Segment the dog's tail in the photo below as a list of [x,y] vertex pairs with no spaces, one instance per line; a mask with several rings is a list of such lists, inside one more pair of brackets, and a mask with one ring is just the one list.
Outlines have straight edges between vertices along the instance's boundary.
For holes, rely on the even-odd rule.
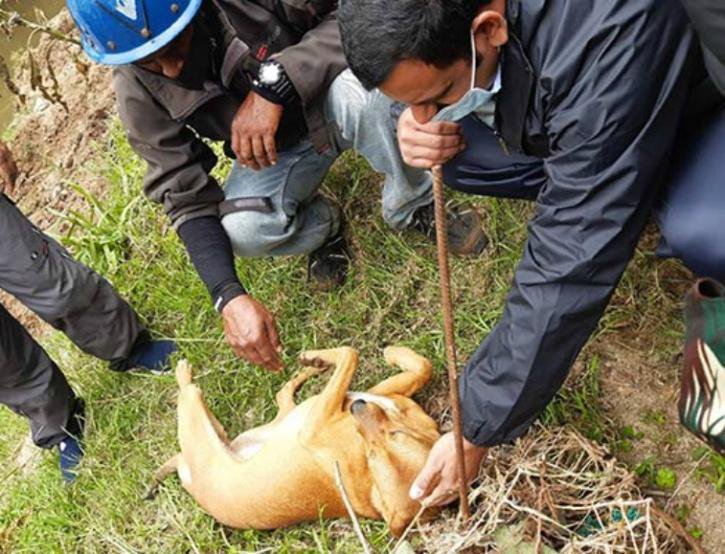
[[175,372],[177,381],[180,388],[182,388],[192,383],[192,367],[190,363],[185,359],[178,361]]

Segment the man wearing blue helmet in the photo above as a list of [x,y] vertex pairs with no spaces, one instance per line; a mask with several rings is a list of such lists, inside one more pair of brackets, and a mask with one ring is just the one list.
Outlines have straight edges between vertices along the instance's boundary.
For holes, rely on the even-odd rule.
[[[355,147],[386,179],[383,194],[383,216],[396,229],[411,227],[433,237],[432,199],[429,173],[405,166],[398,151],[392,102],[378,92],[367,92],[346,68],[336,18],[336,0],[68,0],[68,6],[80,30],[85,51],[95,61],[117,66],[114,80],[120,114],[133,148],[149,163],[144,188],[150,198],[163,204],[223,318],[228,342],[239,356],[271,370],[280,369],[280,344],[274,320],[266,308],[249,296],[237,278],[232,257],[309,254],[308,277],[325,290],[344,281],[349,261],[339,210],[317,191],[327,171],[343,150]],[[455,210],[448,223],[454,251],[479,254],[486,242],[476,213]],[[209,173],[218,160],[200,137],[225,141],[225,153],[237,159],[223,191]]]

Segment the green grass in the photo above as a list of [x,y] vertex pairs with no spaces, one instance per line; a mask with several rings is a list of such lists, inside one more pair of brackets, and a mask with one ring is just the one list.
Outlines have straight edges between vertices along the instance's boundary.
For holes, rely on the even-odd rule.
[[[76,256],[105,275],[136,308],[156,337],[174,337],[182,347],[180,355],[192,361],[211,408],[231,433],[267,421],[274,413],[273,394],[296,368],[295,355],[307,348],[348,344],[360,349],[362,362],[354,386],[367,387],[392,371],[381,362],[382,347],[394,343],[406,344],[434,360],[437,374],[421,401],[444,394],[445,383],[443,337],[441,331],[434,246],[414,234],[398,234],[387,229],[380,216],[380,181],[357,156],[344,156],[327,179],[326,190],[339,200],[346,214],[356,259],[351,277],[341,289],[328,294],[315,293],[305,284],[305,261],[302,257],[238,262],[239,274],[253,295],[269,307],[278,318],[287,369],[281,374],[268,374],[238,360],[225,345],[220,322],[179,241],[159,208],[140,197],[143,164],[133,155],[117,124],[99,154],[98,166],[109,185],[101,200],[88,196],[89,210],[65,215],[71,234],[64,239]],[[174,378],[116,374],[106,370],[104,364],[80,353],[64,336],[56,332],[43,342],[88,404],[87,452],[78,485],[68,489],[60,486],[54,453],[45,453],[38,471],[24,478],[14,473],[0,482],[0,552],[239,552],[266,549],[275,552],[355,552],[359,546],[347,522],[323,521],[277,532],[247,532],[224,529],[205,515],[174,478],[166,482],[154,502],[141,500],[147,482],[157,466],[176,451]],[[532,206],[522,202],[475,199],[484,214],[492,245],[483,258],[452,260],[458,346],[462,358],[470,354],[498,320],[523,243]],[[625,327],[650,338],[644,344],[654,356],[668,356],[677,350],[681,334],[677,300],[661,283],[681,278],[675,266],[655,261],[647,251],[639,251],[596,335],[599,342]],[[587,371],[561,394],[545,415],[546,425],[573,423],[597,440],[609,440],[607,422],[597,407],[598,360],[595,343],[586,349]],[[27,431],[24,421],[4,409],[0,413],[0,459],[7,461]],[[364,521],[365,535],[379,549],[391,540],[383,524]],[[320,389],[319,378],[305,387],[303,396]],[[610,440],[629,438],[626,429]],[[0,477],[11,467],[5,462]]]

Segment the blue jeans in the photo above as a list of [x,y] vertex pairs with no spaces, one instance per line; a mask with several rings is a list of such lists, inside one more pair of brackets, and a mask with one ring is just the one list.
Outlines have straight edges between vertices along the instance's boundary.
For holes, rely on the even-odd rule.
[[225,188],[226,201],[241,198],[267,198],[269,209],[261,211],[237,211],[223,217],[222,222],[237,255],[247,257],[303,254],[311,252],[337,233],[340,221],[339,210],[318,191],[328,170],[344,150],[352,148],[364,156],[373,168],[385,175],[382,199],[383,217],[392,228],[400,230],[409,224],[415,210],[432,202],[431,178],[429,172],[405,166],[398,148],[395,129],[396,123],[390,112],[391,101],[378,91],[367,92],[350,71],[346,69],[332,84],[325,99],[325,109],[328,120],[336,124],[340,135],[337,146],[319,154],[308,141],[304,141],[292,148],[278,153],[277,165],[258,171],[244,168],[236,162],[228,177]]
[[[655,215],[663,237],[663,245],[657,250],[660,255],[678,257],[699,276],[710,276],[725,282],[725,108],[721,108],[690,136],[681,138],[678,149],[680,153],[669,176],[668,183],[655,207]],[[446,184],[452,188],[468,193],[511,198],[535,199],[547,179],[542,160],[519,153],[504,154],[492,130],[471,116],[461,121],[467,141],[467,149],[443,167]]]

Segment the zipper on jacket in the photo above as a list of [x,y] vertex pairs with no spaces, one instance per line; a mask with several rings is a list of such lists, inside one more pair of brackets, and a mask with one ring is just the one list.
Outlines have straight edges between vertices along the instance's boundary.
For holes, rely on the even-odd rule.
[[490,125],[482,119],[477,115],[473,113],[473,117],[480,123],[492,131],[504,153],[508,156],[511,154],[510,150],[502,135],[495,126]]
[[510,155],[510,151],[508,146],[504,139],[498,130],[494,128],[492,128],[492,130],[498,141],[503,151],[507,156]]

